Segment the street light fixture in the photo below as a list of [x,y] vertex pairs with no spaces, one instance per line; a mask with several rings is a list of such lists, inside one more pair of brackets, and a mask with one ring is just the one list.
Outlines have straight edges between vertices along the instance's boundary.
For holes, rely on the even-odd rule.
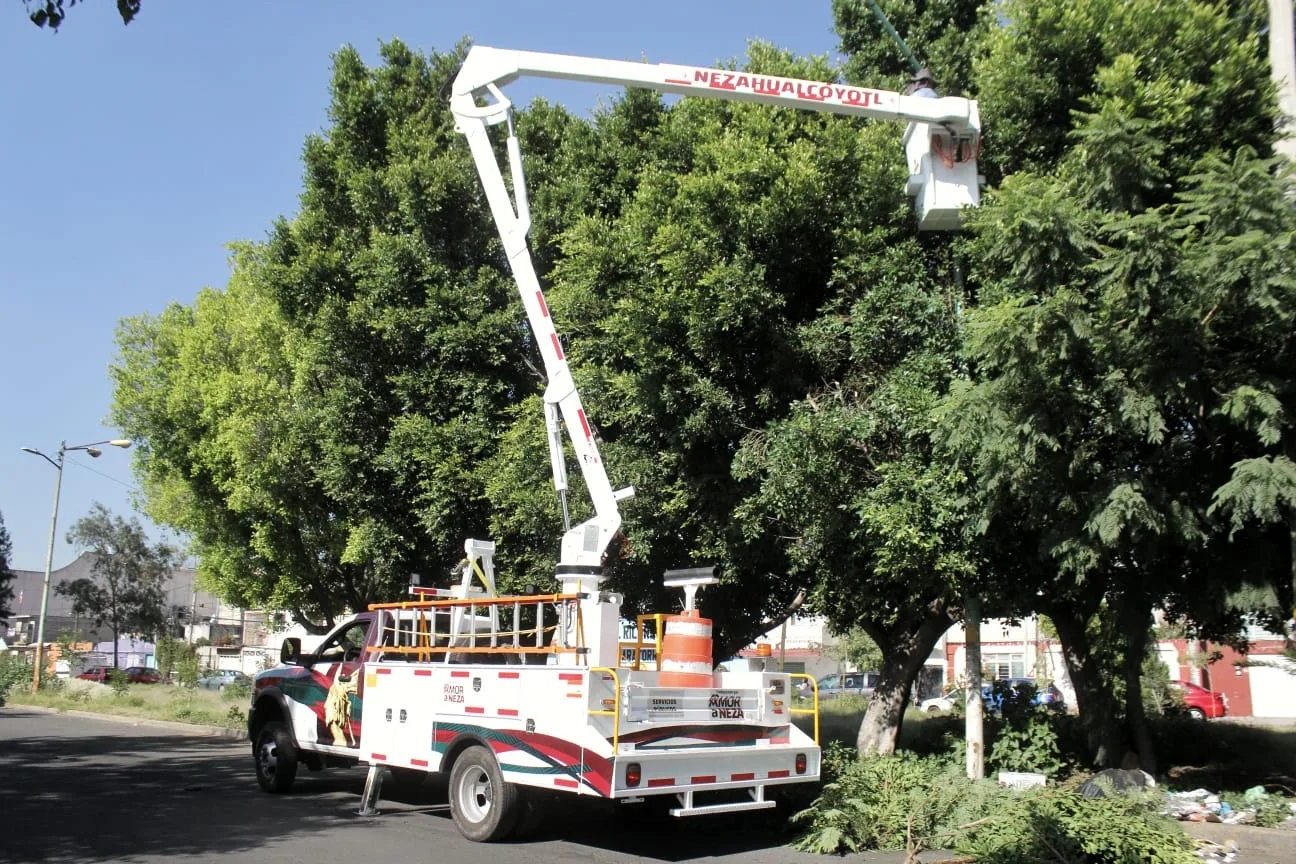
[[47,557],[39,619],[33,671],[32,692],[35,693],[39,687],[47,610],[61,488],[61,481],[66,453],[72,451],[83,451],[95,459],[103,453],[97,447],[104,444],[125,449],[132,446],[133,441],[125,439],[113,439],[68,447],[65,440],[61,443],[55,460],[36,448],[23,447],[21,451],[40,456],[56,468],[56,483]]

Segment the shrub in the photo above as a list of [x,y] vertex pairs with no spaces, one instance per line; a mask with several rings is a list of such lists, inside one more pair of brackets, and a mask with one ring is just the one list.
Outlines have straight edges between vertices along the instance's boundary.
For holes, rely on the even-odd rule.
[[989,752],[989,762],[992,769],[997,771],[1036,772],[1055,778],[1061,774],[1064,766],[1058,743],[1058,734],[1046,709],[1037,707],[1032,711],[1016,715],[1001,727]]
[[200,666],[197,654],[191,651],[178,656],[175,663],[177,679],[182,686],[191,688],[195,686],[200,676]]
[[822,853],[871,849],[907,849],[914,851],[929,847],[957,806],[961,790],[968,784],[946,762],[935,758],[925,759],[902,752],[894,756],[866,758],[845,766],[836,781],[825,785],[812,807],[795,815],[792,821],[810,823],[809,831],[794,845],[803,850]]
[[1052,788],[1012,794],[977,824],[969,826],[954,847],[982,864],[1015,864],[1034,861],[1077,862],[1147,862],[1151,864],[1197,864],[1189,839],[1176,824],[1151,812],[1149,799],[1142,796],[1122,796],[1085,799],[1074,791]]
[[31,665],[22,661],[17,657],[6,655],[0,655],[0,707],[5,704],[7,696],[11,689],[19,687],[30,682],[32,674]]
[[107,682],[115,694],[119,696],[123,695],[128,691],[130,683],[129,679],[123,669],[115,668],[109,673]]

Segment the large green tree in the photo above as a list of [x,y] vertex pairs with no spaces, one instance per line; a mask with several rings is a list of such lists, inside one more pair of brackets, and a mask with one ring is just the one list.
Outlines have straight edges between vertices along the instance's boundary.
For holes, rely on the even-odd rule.
[[1179,604],[1207,623],[1219,623],[1220,590],[1275,573],[1281,532],[1253,526],[1233,536],[1211,508],[1252,499],[1225,491],[1254,481],[1252,495],[1268,490],[1270,520],[1291,488],[1282,450],[1292,411],[1292,218],[1273,164],[1265,161],[1275,129],[1273,92],[1260,34],[1265,14],[1262,3],[1011,2],[997,6],[1003,24],[990,34],[974,75],[986,121],[988,173],[1003,180],[971,223],[970,262],[976,299],[967,328],[972,377],[945,406],[947,444],[966,459],[991,540],[1039,590],[1041,608],[1057,626],[1096,760],[1111,763],[1122,756],[1111,679],[1089,644],[1094,615],[1108,614],[1121,641],[1128,739],[1150,766],[1150,742],[1143,727],[1138,675],[1153,605]]
[[68,532],[68,539],[78,550],[93,555],[92,576],[59,582],[55,592],[72,599],[74,613],[91,619],[96,626],[107,624],[112,632],[114,665],[118,666],[118,644],[121,634],[135,634],[156,637],[164,630],[165,579],[177,560],[177,552],[166,544],[151,544],[137,519],[126,520],[113,514],[101,504],[95,502],[88,515],[78,520]]
[[2,514],[0,514],[0,622],[7,622],[8,616],[12,613],[8,605],[13,599],[12,583],[14,576],[9,567],[9,561],[12,554],[12,547],[9,534],[4,524]]
[[325,629],[342,613],[397,596],[415,572],[440,577],[461,557],[464,537],[486,535],[488,512],[477,464],[491,453],[507,408],[530,390],[525,341],[499,245],[481,205],[471,161],[453,129],[443,98],[462,52],[421,56],[395,42],[382,47],[383,65],[369,70],[349,47],[334,56],[330,129],[305,143],[305,189],[299,214],[277,223],[268,242],[235,248],[233,276],[225,290],[205,290],[193,305],[127,321],[119,328],[114,417],[139,443],[138,464],[154,517],[193,536],[204,579],[238,603],[288,609],[309,626]]

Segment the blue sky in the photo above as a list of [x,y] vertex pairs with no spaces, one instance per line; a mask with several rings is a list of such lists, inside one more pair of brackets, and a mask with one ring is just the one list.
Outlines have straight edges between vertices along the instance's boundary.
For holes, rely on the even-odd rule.
[[[13,542],[12,567],[41,571],[45,566],[55,474],[49,463],[19,450],[26,445],[54,455],[62,439],[73,445],[118,437],[105,423],[110,401],[114,327],[119,319],[191,302],[202,286],[226,284],[226,242],[262,238],[276,216],[295,213],[301,178],[300,154],[305,135],[325,127],[331,52],[349,42],[375,63],[379,42],[396,37],[421,50],[448,50],[465,34],[481,45],[704,66],[743,55],[748,39],[763,38],[803,55],[835,52],[829,0],[716,0],[664,7],[651,3],[573,0],[449,3],[432,0],[285,0],[262,3],[144,1],[140,18],[123,28],[111,0],[82,0],[56,35],[28,24],[20,3],[8,0],[0,28],[0,296],[0,510]],[[130,452],[106,447],[101,459],[70,453],[63,479],[54,567],[71,562],[76,553],[64,540],[66,529],[98,500],[120,515],[133,514]],[[615,89],[536,80],[514,84],[508,94],[521,103],[538,94],[584,112]],[[154,539],[173,539],[145,520]]]

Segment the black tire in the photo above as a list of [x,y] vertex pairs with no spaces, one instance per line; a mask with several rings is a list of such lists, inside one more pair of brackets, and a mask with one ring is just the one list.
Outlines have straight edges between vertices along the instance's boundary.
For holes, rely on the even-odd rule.
[[1195,720],[1201,720],[1203,721],[1207,719],[1205,713],[1202,709],[1195,707],[1190,707],[1187,712],[1191,718]]
[[267,722],[259,731],[253,751],[257,780],[262,789],[270,793],[281,794],[289,791],[295,779],[298,767],[298,756],[289,730],[281,721]]
[[520,789],[514,784],[506,783],[492,753],[484,747],[475,746],[464,751],[454,763],[449,784],[449,804],[455,824],[466,838],[476,842],[496,842],[506,839],[515,827],[520,815]]

